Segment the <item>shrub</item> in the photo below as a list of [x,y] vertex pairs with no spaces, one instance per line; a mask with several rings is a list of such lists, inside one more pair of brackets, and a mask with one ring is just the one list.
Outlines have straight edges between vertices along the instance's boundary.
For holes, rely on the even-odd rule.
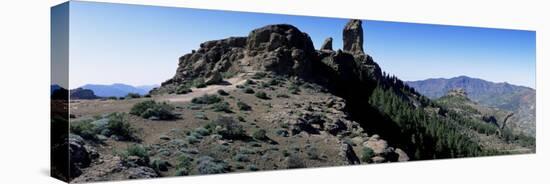
[[111,97],[107,97],[107,99],[111,100],[115,100],[119,99],[115,96],[109,96]]
[[299,86],[297,84],[293,83],[289,86],[289,87],[288,89],[290,93],[295,94],[299,94],[300,90]]
[[180,168],[176,170],[175,175],[176,176],[187,176],[189,173],[187,169],[183,168]]
[[210,174],[225,173],[229,171],[229,165],[225,162],[222,160],[215,159],[211,157],[207,156],[201,156],[197,161],[197,169],[200,174]]
[[259,91],[255,93],[255,96],[261,99],[265,99],[263,100],[268,99],[269,99],[268,95],[264,92],[263,91]]
[[169,104],[165,102],[158,103],[152,100],[148,100],[146,101],[140,102],[136,104],[131,108],[130,113],[130,114],[139,116],[146,119],[153,118],[157,118],[161,120],[165,120],[174,119],[176,118],[176,115],[172,112],[175,108]]
[[245,83],[245,85],[252,85],[256,84],[256,82],[252,80],[246,80]]
[[210,132],[208,129],[201,127],[197,128],[195,130],[196,133],[202,136],[207,136],[211,133]]
[[157,172],[164,171],[168,171],[168,166],[170,166],[170,164],[166,161],[156,158],[152,160],[149,165]]
[[234,160],[240,162],[246,162],[250,161],[248,157],[248,155],[240,153],[238,153],[234,156]]
[[273,86],[281,84],[279,83],[281,82],[276,79],[271,79],[267,81],[267,84]]
[[220,89],[217,91],[218,95],[225,96],[229,95],[229,93],[228,93],[222,89]]
[[236,75],[238,73],[234,72],[226,71],[227,72],[223,72],[222,75],[223,78],[230,78]]
[[130,99],[137,98],[141,98],[141,95],[137,93],[128,93],[126,96],[126,98]]
[[210,128],[214,127],[214,132],[222,136],[223,138],[228,139],[237,139],[246,137],[245,131],[241,125],[231,117],[224,116],[220,116],[215,120],[211,123]]
[[252,137],[257,140],[267,140],[269,139],[266,134],[267,134],[266,130],[262,129],[258,129],[260,130],[255,130],[257,131],[253,132]]
[[175,93],[178,94],[186,94],[192,92],[192,90],[186,85],[181,85],[177,87]]
[[124,114],[122,113],[113,113],[108,116],[108,122],[106,127],[108,128],[113,135],[116,135],[126,140],[135,140],[134,133],[135,131],[127,121]]
[[243,89],[243,92],[249,94],[253,94],[255,92],[252,88],[246,87],[248,88]]
[[251,78],[256,79],[261,79],[265,77],[266,77],[267,74],[263,72],[258,72],[254,74]]
[[149,154],[147,150],[142,146],[137,144],[133,144],[129,146],[128,146],[124,152],[123,153],[123,157],[125,157],[125,158],[129,156],[136,156],[140,158],[145,158],[143,159],[149,160]]
[[194,144],[200,142],[199,138],[198,138],[194,135],[189,135],[186,137],[186,141],[187,140],[189,144]]
[[207,86],[207,85],[204,80],[203,78],[198,78],[194,80],[193,79],[192,85],[197,88],[203,88]]
[[232,112],[230,107],[229,103],[225,102],[219,102],[215,104],[214,103],[213,107],[212,107],[215,112],[224,112],[228,113]]
[[204,94],[203,96],[194,98],[190,101],[193,103],[198,104],[212,104],[217,103],[223,100],[222,99],[216,95],[212,95]]
[[239,110],[244,111],[249,111],[251,110],[251,106],[250,106],[247,104],[243,102],[239,101],[237,103],[237,108],[238,106]]
[[370,162],[372,157],[374,156],[374,152],[371,148],[367,147],[363,147],[361,157],[361,161],[366,162]]
[[177,158],[178,164],[176,166],[177,169],[183,169],[187,170],[187,171],[191,169],[191,165],[192,165],[193,158],[192,158],[186,154],[182,154]]
[[247,168],[248,170],[253,171],[258,171],[259,170],[256,165],[250,164],[252,165],[248,165]]
[[285,94],[279,93],[281,94],[277,94],[276,97],[279,98],[288,98],[290,97],[286,94]]
[[70,124],[70,132],[74,134],[78,135],[85,139],[91,140],[95,140],[96,138],[96,134],[98,133],[96,127],[91,122],[91,120],[84,120],[82,121],[74,122]]

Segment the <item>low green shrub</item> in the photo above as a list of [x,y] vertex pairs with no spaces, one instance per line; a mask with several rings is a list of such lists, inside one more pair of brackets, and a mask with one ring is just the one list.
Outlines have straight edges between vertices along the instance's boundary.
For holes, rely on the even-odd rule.
[[215,159],[211,157],[207,156],[201,156],[197,161],[197,169],[200,174],[210,174],[225,173],[229,171],[230,169],[229,165],[224,161],[223,160]]
[[140,102],[136,104],[131,108],[130,113],[130,114],[139,116],[146,119],[153,118],[163,120],[168,120],[177,118],[177,116],[173,113],[174,107],[166,102],[162,102],[158,103],[152,100],[148,100],[146,101]]
[[106,127],[110,132],[111,134],[116,135],[125,140],[136,140],[135,136],[134,135],[135,131],[131,126],[131,125],[127,120],[124,113],[112,113],[106,118],[108,118],[108,122]]
[[231,108],[228,102],[219,102],[215,104],[212,107],[212,109],[216,112],[224,112],[228,113],[232,112],[231,109]]
[[280,93],[281,94],[277,94],[276,97],[279,98],[290,98],[290,96],[286,94]]
[[301,92],[299,85],[298,85],[294,83],[293,83],[289,86],[288,91],[292,94],[299,94],[300,90]]
[[218,134],[222,136],[222,138],[229,139],[239,139],[247,137],[244,129],[238,122],[233,119],[233,117],[225,116],[220,116],[215,120],[214,120],[206,127],[205,128],[209,129],[213,132]]
[[258,98],[263,99],[265,100],[270,99],[266,93],[262,91],[259,91],[255,93],[255,96]]
[[254,75],[250,78],[258,80],[259,79],[261,79],[267,76],[267,73],[263,72],[256,72],[258,73],[254,73]]
[[222,89],[219,89],[217,92],[218,95],[224,96],[228,96],[229,94],[229,93]]
[[149,160],[149,154],[147,150],[141,145],[137,144],[134,144],[130,145],[122,152],[119,155],[125,160],[130,156],[135,156],[143,159],[147,161]]
[[212,104],[217,103],[224,100],[216,95],[212,95],[204,94],[203,96],[194,98],[190,101],[193,103],[198,104]]
[[70,125],[70,132],[74,134],[78,135],[85,139],[91,140],[95,140],[96,138],[96,134],[100,133],[96,129],[95,125],[91,124],[92,120],[81,120],[83,121],[72,122]]
[[269,138],[267,136],[267,131],[263,129],[259,129],[259,130],[254,131],[252,135],[253,138],[257,140],[268,140]]
[[250,111],[252,109],[251,106],[250,106],[247,104],[241,101],[238,101],[237,104],[237,108],[238,106],[239,110],[244,111]]
[[371,148],[367,147],[363,147],[361,155],[361,161],[364,162],[370,162],[372,157],[374,156],[374,152]]
[[252,88],[246,87],[248,88],[244,88],[243,91],[245,93],[249,94],[253,94],[255,92]]
[[181,85],[177,87],[175,91],[176,94],[186,94],[192,92],[192,90],[186,85]]

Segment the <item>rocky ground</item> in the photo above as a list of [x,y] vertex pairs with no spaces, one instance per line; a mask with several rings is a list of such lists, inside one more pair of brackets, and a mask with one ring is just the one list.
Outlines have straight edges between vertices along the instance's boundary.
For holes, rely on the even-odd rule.
[[[115,180],[120,179],[142,178],[265,170],[330,166],[405,161],[409,158],[401,149],[391,147],[383,138],[376,135],[367,135],[357,122],[351,121],[343,111],[347,103],[342,99],[324,91],[322,87],[312,84],[289,80],[272,75],[254,79],[254,75],[249,75],[243,84],[233,88],[231,84],[217,89],[224,90],[227,94],[214,94],[230,105],[226,110],[218,112],[214,104],[198,104],[187,101],[175,100],[169,103],[177,108],[173,111],[180,116],[174,120],[152,120],[125,113],[125,117],[135,131],[138,141],[127,141],[113,136],[107,137],[101,134],[96,135],[100,140],[85,140],[76,135],[71,136],[77,152],[87,152],[87,157],[74,160],[88,160],[89,164],[83,164],[81,169],[83,174],[74,179],[74,182]],[[98,124],[105,119],[101,117],[114,112],[128,112],[134,104],[148,100],[148,98],[121,100],[78,100],[71,104],[71,114],[77,117],[71,123],[78,124],[87,119],[93,119],[92,124]],[[220,135],[206,131],[205,126],[221,117],[228,117],[244,130],[244,137],[236,138],[226,138]],[[122,157],[120,153],[138,145],[146,151],[146,157],[132,156]],[[183,99],[187,96],[198,94],[192,94],[156,96],[151,99],[159,101],[169,99]],[[258,92],[265,92],[266,97],[258,97]],[[247,104],[249,108],[244,108],[237,103]],[[204,94],[211,91],[205,89]]]

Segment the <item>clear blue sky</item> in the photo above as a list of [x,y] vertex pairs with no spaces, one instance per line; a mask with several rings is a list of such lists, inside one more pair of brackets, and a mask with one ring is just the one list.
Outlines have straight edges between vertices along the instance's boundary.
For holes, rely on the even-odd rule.
[[[348,20],[342,19],[220,11],[129,5],[80,2],[73,1],[71,5],[70,20],[70,77],[69,81],[71,88],[91,83],[98,84],[124,83],[134,85],[158,84],[172,77],[176,70],[178,57],[198,48],[199,44],[207,40],[220,39],[232,36],[246,36],[251,30],[268,24],[285,23],[294,25],[311,36],[317,49],[326,37],[334,37],[333,47],[337,49],[342,47],[342,29]],[[535,32],[464,27],[373,21],[363,21],[365,49],[386,72],[393,74],[404,80],[417,80],[441,77],[448,78],[463,75],[499,82],[507,82],[531,87],[535,87]]]

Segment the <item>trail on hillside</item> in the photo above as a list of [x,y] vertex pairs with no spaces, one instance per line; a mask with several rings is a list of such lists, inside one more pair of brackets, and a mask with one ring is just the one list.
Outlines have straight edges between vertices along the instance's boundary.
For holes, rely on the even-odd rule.
[[201,88],[194,88],[196,87],[191,88],[192,92],[186,94],[174,95],[169,95],[157,97],[157,100],[175,102],[187,102],[192,100],[193,98],[202,96],[206,94],[216,94],[219,89],[227,91],[235,90],[237,85],[245,84],[246,80],[244,77],[246,75],[236,75],[238,76],[224,80],[224,83],[221,84],[209,85],[207,87]]

